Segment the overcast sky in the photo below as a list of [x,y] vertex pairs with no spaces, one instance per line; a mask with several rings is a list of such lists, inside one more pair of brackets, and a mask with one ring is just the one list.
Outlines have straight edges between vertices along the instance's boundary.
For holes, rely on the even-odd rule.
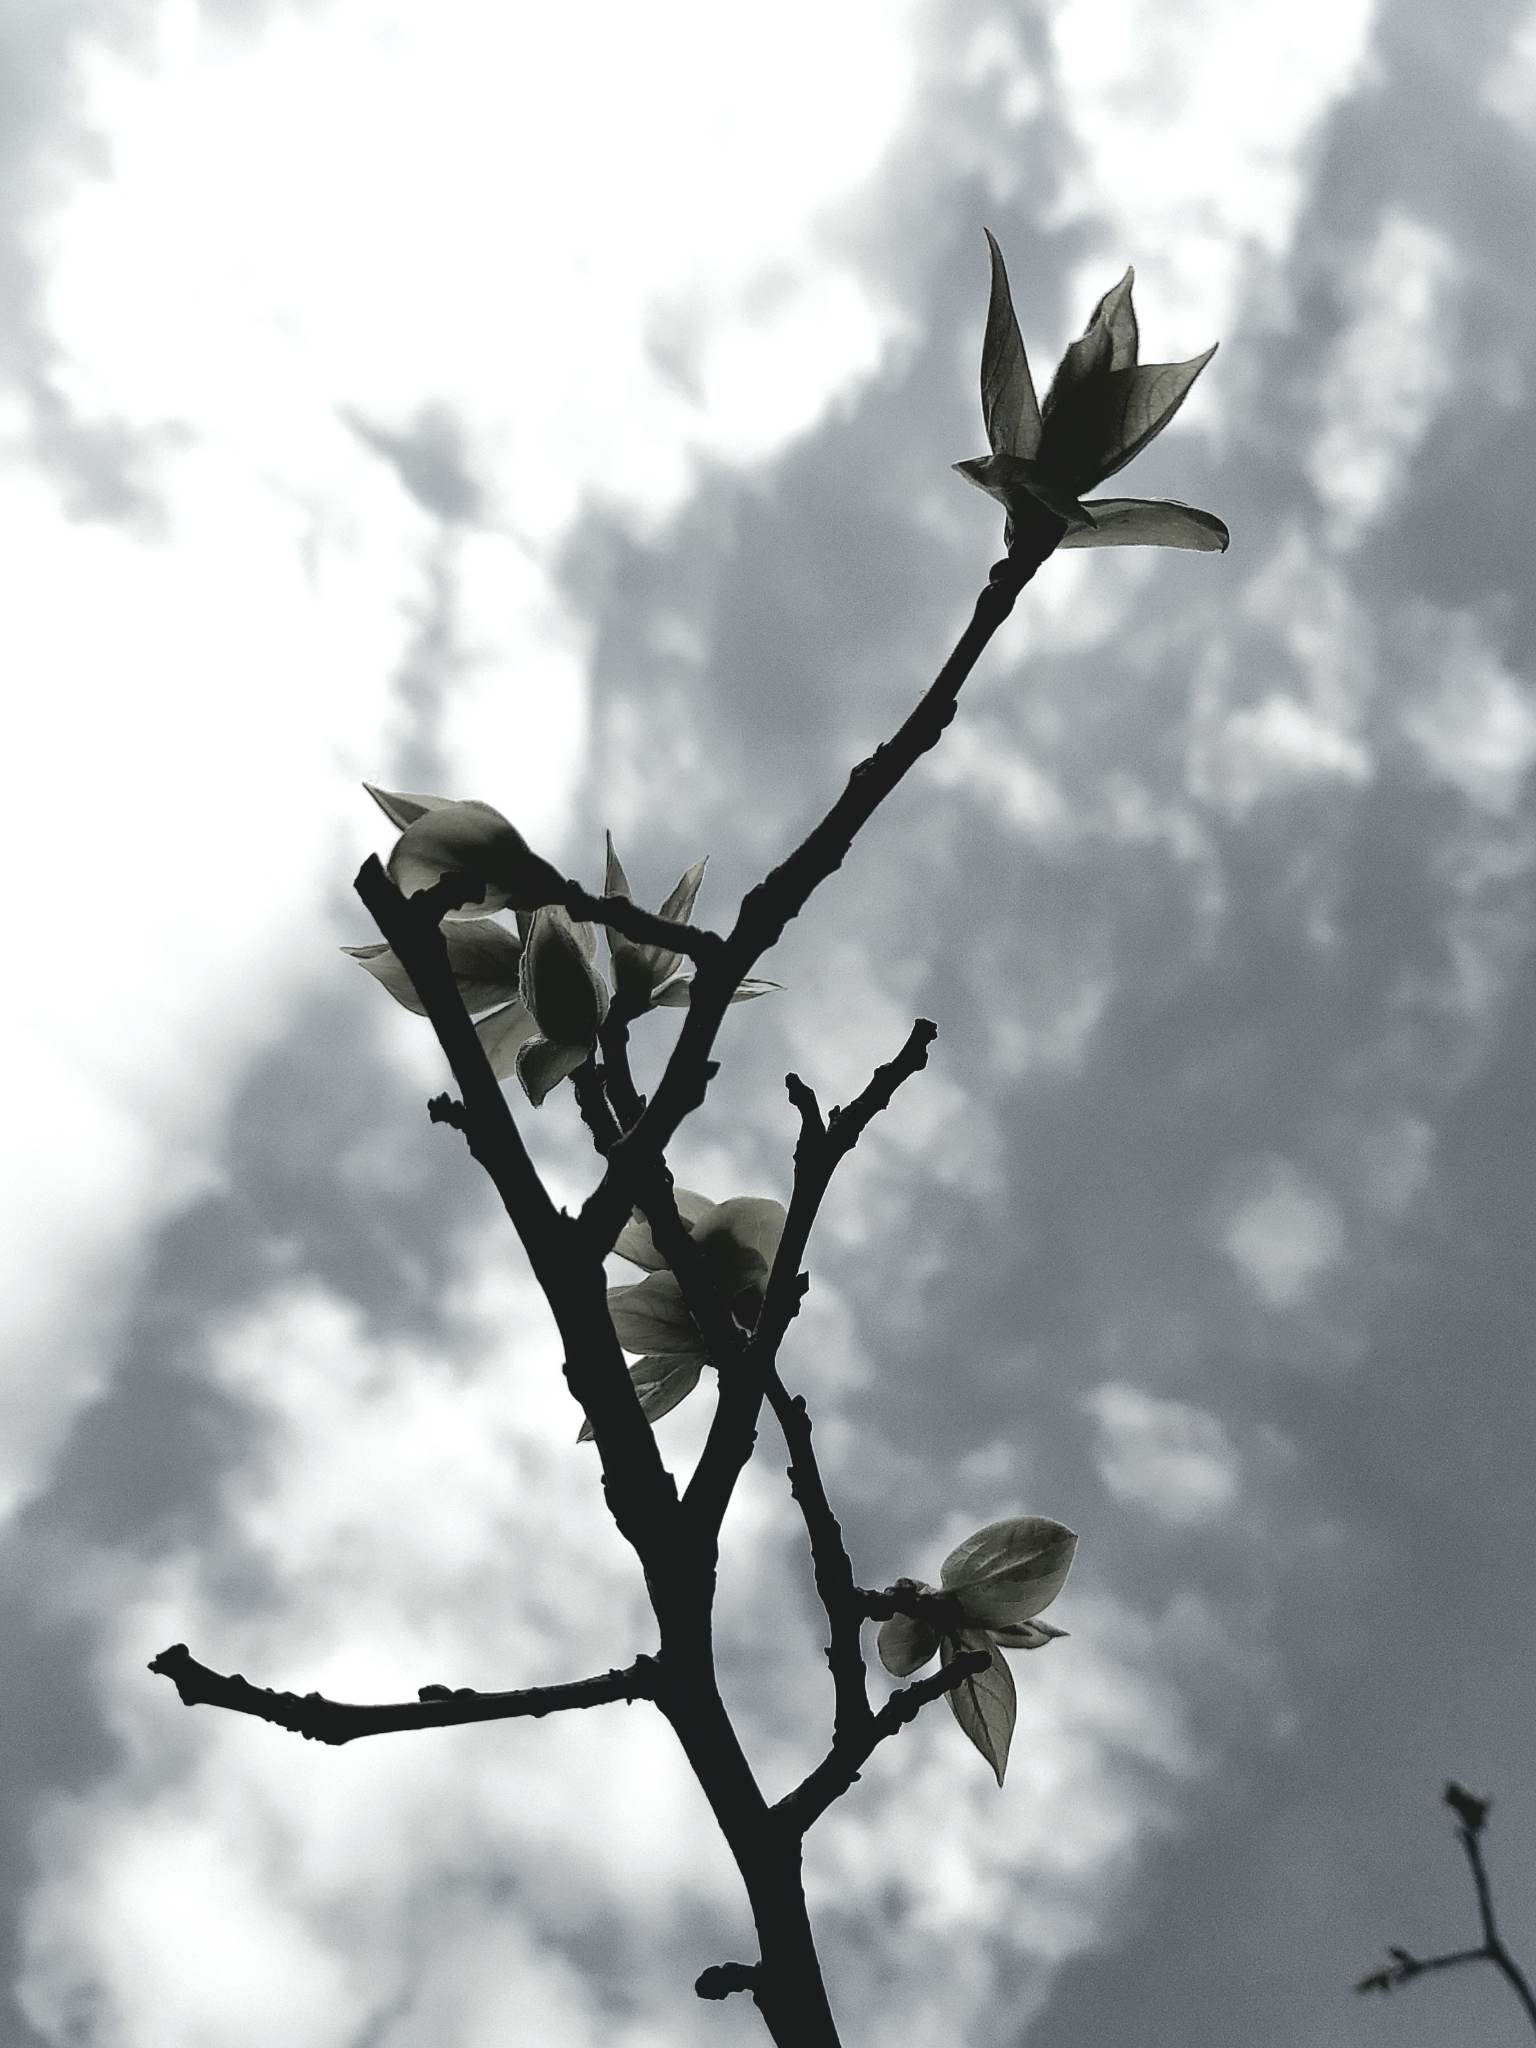
[[[718,924],[925,687],[1000,548],[1000,514],[947,467],[984,451],[976,388],[989,225],[1005,247],[1038,380],[1129,262],[1149,360],[1222,347],[1177,422],[1124,480],[1226,518],[1228,556],[1085,550],[1049,563],[967,687],[958,720],[766,966],[788,990],[731,1015],[719,1083],[673,1153],[679,1179],[711,1196],[789,1193],[788,1068],[844,1100],[927,1014],[940,1041],[828,1198],[784,1372],[807,1395],[861,1577],[932,1576],[951,1543],[994,1516],[1043,1512],[1081,1532],[1056,1646],[1016,1662],[1021,1714],[1004,1791],[940,1707],[890,1745],[812,1838],[807,1876],[845,2041],[936,2048],[1409,2048],[1521,2040],[1524,2021],[1491,1971],[1353,1999],[1383,1945],[1461,1946],[1476,1924],[1439,1790],[1450,1773],[1497,1797],[1489,1848],[1510,1937],[1536,1962],[1530,1660],[1536,696],[1528,491],[1536,476],[1536,16],[1509,1],[845,0],[486,7],[468,0],[0,0],[0,511],[12,796],[0,1603],[6,2048],[645,2048],[758,2039],[750,2005],[700,2006],[692,1976],[749,1948],[740,1887],[664,1726],[641,1706],[321,1750],[256,1722],[185,1709],[144,1664],[170,1641],[263,1683],[362,1699],[585,1676],[651,1645],[633,1560],[604,1518],[545,1313],[484,1181],[421,1107],[442,1073],[431,1038],[336,950],[372,936],[349,878],[390,836],[360,780],[493,801],[565,867],[596,882],[608,825],[644,901],[709,852],[700,915]],[[752,1756],[775,1793],[820,1753],[830,1702],[802,1539],[770,1433],[728,1525],[720,1620],[724,1677]],[[592,1175],[567,1090],[520,1120],[565,1201]],[[699,1396],[659,1432],[684,1469],[708,1419]],[[663,1012],[639,1048],[650,1072],[676,1027]]]

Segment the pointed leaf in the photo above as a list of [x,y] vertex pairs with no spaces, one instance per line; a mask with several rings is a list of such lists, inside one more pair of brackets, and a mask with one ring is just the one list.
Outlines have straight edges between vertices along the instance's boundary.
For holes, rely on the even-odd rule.
[[517,1072],[518,1055],[523,1045],[538,1035],[536,1022],[521,1002],[516,1000],[479,1019],[474,1028],[497,1080],[510,1080]]
[[989,1631],[999,1646],[1006,1649],[1034,1650],[1043,1647],[1051,1641],[1066,1638],[1069,1632],[1051,1624],[1035,1620],[1029,1620],[1017,1624],[996,1626]]
[[707,865],[708,855],[687,869],[661,906],[659,916],[670,922],[685,924],[691,922],[692,913]]
[[532,851],[522,836],[494,807],[474,800],[440,805],[423,812],[405,828],[390,855],[386,868],[392,881],[407,897],[429,887],[449,874],[469,876],[484,885],[481,901],[450,916],[480,917],[487,911],[514,906],[532,908],[555,901],[565,885],[557,870]]
[[1050,1518],[1026,1516],[1001,1520],[985,1526],[952,1551],[941,1569],[941,1586],[959,1596],[968,1620],[982,1627],[1020,1623],[1042,1612],[1059,1593],[1071,1567],[1077,1539],[1075,1533]]
[[[665,900],[658,914],[670,922],[686,924],[691,922],[693,910],[707,864],[707,855],[686,871]],[[645,946],[638,949],[648,964],[653,988],[677,973],[683,962],[684,955],[673,949],[655,946]]]
[[444,924],[443,931],[450,967],[467,1010],[472,1015],[517,998],[522,948],[511,929],[492,918],[459,918]]
[[356,960],[404,1007],[416,1015],[424,1016],[426,1012],[402,964],[391,947],[381,942],[368,945],[341,948],[344,954]]
[[549,905],[538,911],[521,957],[520,998],[536,1019],[542,1035],[568,1047],[591,1048],[608,1007],[607,985],[591,965],[583,934],[591,935],[591,926],[577,926],[560,905]]
[[955,463],[952,467],[972,484],[1001,502],[1012,516],[1029,517],[1030,500],[1069,525],[1092,524],[1092,515],[1069,489],[1041,463],[1003,454]]
[[1017,1698],[1012,1672],[991,1637],[983,1630],[966,1630],[944,1640],[941,1664],[948,1666],[964,1653],[987,1652],[990,1661],[985,1669],[962,1682],[946,1695],[959,1726],[994,1770],[1000,1788],[1003,1782],[1017,1711]]
[[[667,1263],[656,1248],[650,1228],[640,1211],[636,1210],[619,1234],[613,1248],[616,1254],[648,1271],[664,1270]],[[691,1232],[714,1211],[714,1204],[693,1191],[674,1185],[672,1192],[681,1220]]]
[[[627,1001],[640,1005],[647,1002],[652,984],[653,976],[648,954],[655,949],[643,948],[611,926],[605,926],[614,987]],[[606,836],[605,894],[633,900],[631,885],[616,852],[611,831]]]
[[[1038,453],[1044,458],[1056,430],[1056,416],[1071,405],[1085,403],[1111,370],[1116,345],[1107,308],[1112,293],[1101,299],[1081,337],[1070,344],[1056,371],[1042,408],[1043,431]],[[1130,280],[1126,277],[1116,289],[1128,293]]]
[[1041,418],[1028,362],[1015,314],[1005,265],[999,246],[989,230],[985,230],[990,254],[991,274],[989,305],[981,359],[981,405],[991,452],[1032,458],[1038,450],[1041,432]]
[[618,1342],[625,1351],[663,1356],[696,1355],[700,1348],[699,1334],[687,1310],[675,1275],[664,1269],[651,1273],[644,1281],[607,1290],[608,1308]]
[[[517,998],[521,949],[511,932],[493,919],[476,918],[446,922],[443,931],[449,962],[467,1010],[472,1016]],[[380,944],[341,949],[361,963],[404,1007],[419,1015],[426,1014],[404,968],[390,947]]]
[[[697,1385],[703,1362],[699,1357],[660,1356],[643,1358],[630,1368],[630,1375],[643,1412],[652,1424],[675,1408]],[[578,1435],[578,1442],[592,1440],[594,1433],[589,1421],[584,1424]]]
[[770,1265],[777,1251],[786,1221],[786,1209],[773,1198],[736,1197],[716,1206],[711,1216],[694,1227],[694,1236],[706,1249],[723,1237],[762,1261],[765,1266]]
[[929,1662],[940,1647],[940,1632],[927,1621],[898,1614],[882,1623],[877,1638],[878,1654],[886,1670],[898,1677],[910,1676]]
[[1137,319],[1132,301],[1134,270],[1129,266],[1122,278],[1101,299],[1089,324],[1091,330],[1098,323],[1107,329],[1110,340],[1109,369],[1116,370],[1137,366],[1139,338]]
[[1060,543],[1062,547],[1093,547],[1146,545],[1219,552],[1226,550],[1230,539],[1228,528],[1217,516],[1176,501],[1150,501],[1115,499],[1084,500],[1085,509],[1093,515],[1094,526],[1069,530]]
[[612,896],[620,896],[632,901],[632,891],[623,867],[617,855],[612,835],[610,831],[605,834],[606,856],[604,894]]
[[[692,976],[678,976],[653,992],[651,999],[651,1007],[687,1007],[691,1001]],[[729,1003],[734,1004],[751,1000],[770,992],[782,992],[784,985],[763,978],[745,977],[730,996]]]
[[1048,422],[1042,441],[1041,460],[1051,466],[1068,486],[1080,490],[1096,485],[1129,463],[1171,420],[1215,351],[1215,344],[1202,355],[1178,364],[1157,364],[1112,371],[1068,400]]
[[447,807],[456,800],[426,794],[388,791],[364,781],[363,787],[393,824],[402,831],[427,811]]
[[516,1076],[531,1104],[538,1108],[551,1091],[579,1067],[587,1056],[586,1048],[556,1043],[534,1034],[518,1047],[515,1059]]

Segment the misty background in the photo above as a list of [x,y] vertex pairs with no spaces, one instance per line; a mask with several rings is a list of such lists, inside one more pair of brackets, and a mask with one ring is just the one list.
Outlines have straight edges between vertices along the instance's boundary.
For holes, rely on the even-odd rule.
[[[337,950],[373,937],[349,878],[391,836],[360,781],[488,800],[589,883],[609,826],[643,902],[709,853],[699,917],[719,926],[931,679],[1001,547],[1000,512],[948,469],[984,449],[976,387],[990,226],[1003,244],[1038,385],[1129,261],[1148,361],[1222,347],[1175,423],[1123,480],[1222,515],[1230,554],[1084,550],[1049,562],[965,689],[958,718],[764,966],[787,991],[731,1013],[718,1083],[673,1150],[678,1180],[712,1197],[789,1194],[788,1068],[843,1101],[927,1014],[936,1052],[838,1176],[811,1247],[812,1294],[785,1347],[863,1581],[932,1575],[952,1542],[997,1515],[1047,1513],[1081,1532],[1057,1646],[1015,1662],[1021,1713],[1004,1791],[940,1708],[892,1741],[810,1840],[807,1880],[845,2039],[991,2048],[1412,2048],[1524,2038],[1509,1991],[1486,1969],[1354,1999],[1388,1940],[1427,1952],[1476,1940],[1472,1895],[1438,1793],[1449,1774],[1496,1798],[1487,1848],[1511,1945],[1536,1961],[1529,1625],[1536,700],[1528,497],[1536,472],[1536,13],[1498,0],[1223,6],[1216,0],[861,0],[485,9],[466,0],[0,0],[0,483],[10,778],[0,1667],[6,2048],[470,2048],[512,2040],[638,2048],[759,2038],[750,2005],[700,2006],[691,1978],[749,1943],[739,1884],[665,1727],[641,1706],[318,1749],[254,1721],[184,1709],[145,1663],[171,1641],[259,1683],[359,1700],[586,1676],[651,1646],[636,1570],[603,1513],[546,1314],[484,1178],[422,1106],[443,1080],[432,1038]],[[831,1706],[802,1534],[770,1428],[728,1524],[720,1609],[723,1682],[772,1792],[820,1754]],[[594,1173],[568,1090],[518,1118],[563,1201]],[[684,1467],[708,1420],[700,1395],[659,1428]],[[665,1011],[635,1032],[644,1074],[676,1030]]]

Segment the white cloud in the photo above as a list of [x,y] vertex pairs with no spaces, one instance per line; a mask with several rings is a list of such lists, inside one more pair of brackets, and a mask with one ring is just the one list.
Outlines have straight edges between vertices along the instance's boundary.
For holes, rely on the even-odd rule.
[[[894,328],[822,223],[873,171],[909,104],[913,5],[855,4],[831,20],[804,0],[760,19],[699,4],[498,12],[459,0],[434,10],[343,0],[222,33],[203,8],[164,0],[135,62],[107,42],[78,41],[78,115],[105,143],[51,181],[49,207],[30,223],[57,388],[84,418],[120,424],[158,512],[116,528],[75,519],[46,472],[12,463],[0,484],[0,545],[27,573],[11,580],[0,645],[21,704],[12,721],[13,952],[42,963],[7,1010],[7,1057],[30,1081],[12,1112],[21,1159],[3,1217],[20,1282],[7,1305],[9,1333],[31,1366],[8,1385],[0,1512],[36,1484],[69,1417],[90,1392],[148,1234],[209,1176],[231,1087],[308,982],[339,970],[322,904],[382,836],[355,786],[386,771],[406,714],[394,691],[434,603],[444,605],[446,793],[485,796],[573,862],[591,853],[561,845],[586,742],[585,639],[550,582],[551,558],[583,500],[602,492],[655,519],[680,501],[703,459],[766,457],[876,363]],[[347,417],[403,432],[426,407],[461,421],[486,521],[446,535]],[[666,366],[663,329],[688,359]]]
[[1309,0],[1299,6],[1272,0],[1237,8],[1209,0],[1169,8],[1158,0],[1111,0],[1086,9],[1057,0],[1049,16],[1067,117],[1078,151],[1061,200],[1063,217],[1103,222],[1102,253],[1085,262],[1071,301],[1086,313],[1126,261],[1137,266],[1139,303],[1151,317],[1153,346],[1143,350],[1148,360],[1190,356],[1230,329],[1233,306],[1252,256],[1276,260],[1285,252],[1307,189],[1310,144],[1321,120],[1358,79],[1375,10],[1368,0]]
[[1239,817],[1263,797],[1290,793],[1306,783],[1334,781],[1357,787],[1369,782],[1374,771],[1370,754],[1358,740],[1325,721],[1316,712],[1287,693],[1272,690],[1254,707],[1233,711],[1203,749],[1191,779],[1201,795]]
[[1347,548],[1385,513],[1452,380],[1454,300],[1460,269],[1446,239],[1406,214],[1390,212],[1358,274],[1347,281],[1355,316],[1335,345],[1321,388],[1322,424],[1308,464],[1314,484],[1330,515],[1330,545]]
[[1424,606],[1412,623],[1416,643],[1425,650],[1424,681],[1399,720],[1432,775],[1459,790],[1476,809],[1495,819],[1510,819],[1516,808],[1526,776],[1536,758],[1536,715],[1527,681],[1508,670],[1474,618],[1464,615],[1445,618]]
[[1508,40],[1499,60],[1486,74],[1481,88],[1483,104],[1515,128],[1523,141],[1527,138],[1536,115],[1536,10],[1532,10],[1512,26]]
[[1156,1518],[1174,1527],[1194,1527],[1222,1519],[1237,1501],[1242,1480],[1242,1461],[1227,1431],[1215,1415],[1182,1402],[1157,1398],[1125,1382],[1108,1382],[1093,1390],[1081,1403],[1096,1424],[1095,1463],[1101,1479],[1114,1497],[1143,1507]]
[[1334,1198],[1293,1162],[1277,1159],[1260,1162],[1249,1177],[1249,1188],[1223,1202],[1218,1241],[1267,1308],[1284,1311],[1300,1307],[1312,1298],[1323,1279],[1342,1257],[1345,1241],[1343,1220]]

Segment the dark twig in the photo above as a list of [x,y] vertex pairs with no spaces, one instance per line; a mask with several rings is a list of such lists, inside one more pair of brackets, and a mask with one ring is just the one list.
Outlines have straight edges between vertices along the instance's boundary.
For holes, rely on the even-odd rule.
[[828,1619],[830,1635],[826,1653],[834,1688],[834,1747],[851,1745],[866,1728],[871,1717],[861,1642],[862,1616],[852,1564],[842,1537],[841,1527],[827,1494],[814,1450],[812,1427],[804,1397],[789,1395],[774,1363],[767,1368],[767,1397],[782,1430],[790,1459],[788,1470],[792,1494],[799,1505],[809,1541],[816,1589]]
[[441,916],[454,902],[438,888],[407,900],[390,881],[376,855],[365,861],[355,880],[356,891],[403,966],[443,1048],[463,1098],[458,1112],[440,1113],[438,1120],[451,1122],[466,1135],[471,1151],[490,1177],[536,1268],[550,1258],[559,1225],[556,1211],[528,1155],[506,1098],[490,1067],[458,989],[440,927]]
[[1480,1946],[1420,1958],[1398,1946],[1388,1947],[1389,1965],[1368,1974],[1355,1987],[1357,1991],[1389,1991],[1424,1974],[1477,1962],[1489,1962],[1505,1977],[1536,2033],[1536,1994],[1502,1938],[1495,1917],[1492,1893],[1481,1842],[1491,1802],[1472,1794],[1453,1781],[1445,1787],[1444,1802],[1458,1816],[1457,1838],[1467,1858],[1477,1901],[1483,1939]]
[[573,1394],[592,1424],[602,1464],[605,1495],[613,1520],[651,1570],[659,1564],[678,1536],[676,1491],[636,1397],[606,1310],[601,1263],[586,1234],[553,1205],[524,1146],[506,1098],[490,1067],[453,975],[439,925],[443,913],[465,897],[462,877],[449,880],[408,900],[396,889],[376,857],[365,862],[356,879],[356,890],[399,959],[443,1048],[459,1088],[461,1104],[438,1110],[439,1119],[454,1124],[497,1188],[557,1322],[565,1347],[565,1372]]
[[682,1119],[700,1102],[707,1084],[705,1065],[732,994],[803,908],[816,888],[841,866],[857,834],[923,754],[936,744],[954,715],[960,690],[991,638],[1011,612],[1021,590],[1057,546],[1065,523],[1043,514],[1037,526],[1026,532],[1020,522],[1008,556],[993,566],[970,621],[937,677],[898,731],[852,770],[844,791],[796,849],[744,898],[735,924],[718,952],[699,964],[683,1026],[661,1080],[643,1115],[612,1155],[605,1177],[584,1206],[581,1219],[604,1250],[611,1246],[630,1205],[625,1172],[632,1162],[661,1155]]
[[[700,1461],[685,1493],[685,1510],[708,1530],[718,1531],[738,1477],[752,1451],[759,1410],[779,1345],[804,1291],[800,1266],[818,1210],[836,1168],[878,1112],[888,1106],[901,1082],[923,1068],[937,1029],[931,1022],[919,1019],[896,1057],[878,1068],[868,1084],[846,1108],[833,1110],[824,1123],[813,1091],[796,1076],[786,1077],[786,1087],[802,1118],[794,1156],[794,1180],[785,1226],[744,1363],[746,1370],[725,1387]],[[806,1436],[801,1464],[814,1471],[814,1455]]]
[[700,964],[717,959],[725,945],[720,935],[707,928],[669,921],[621,896],[590,894],[574,881],[567,881],[561,904],[573,918],[609,926],[636,943],[680,953]]
[[706,1968],[695,1981],[695,1990],[700,1999],[718,2001],[738,1992],[756,1992],[760,1974],[758,1967],[738,1962],[729,1962]]
[[845,1742],[835,1739],[826,1756],[795,1789],[778,1802],[774,1809],[801,1835],[858,1780],[865,1764],[878,1745],[913,1720],[922,1707],[945,1695],[986,1668],[990,1658],[983,1652],[964,1652],[932,1675],[897,1690],[879,1711],[870,1715],[860,1732]]
[[172,1680],[184,1705],[209,1705],[253,1716],[312,1740],[336,1746],[370,1735],[531,1717],[614,1702],[656,1698],[655,1660],[643,1655],[628,1667],[578,1681],[505,1692],[481,1692],[430,1685],[421,1689],[417,1700],[373,1705],[334,1701],[314,1692],[304,1696],[257,1687],[238,1674],[225,1676],[194,1659],[182,1643],[161,1652],[147,1668]]

